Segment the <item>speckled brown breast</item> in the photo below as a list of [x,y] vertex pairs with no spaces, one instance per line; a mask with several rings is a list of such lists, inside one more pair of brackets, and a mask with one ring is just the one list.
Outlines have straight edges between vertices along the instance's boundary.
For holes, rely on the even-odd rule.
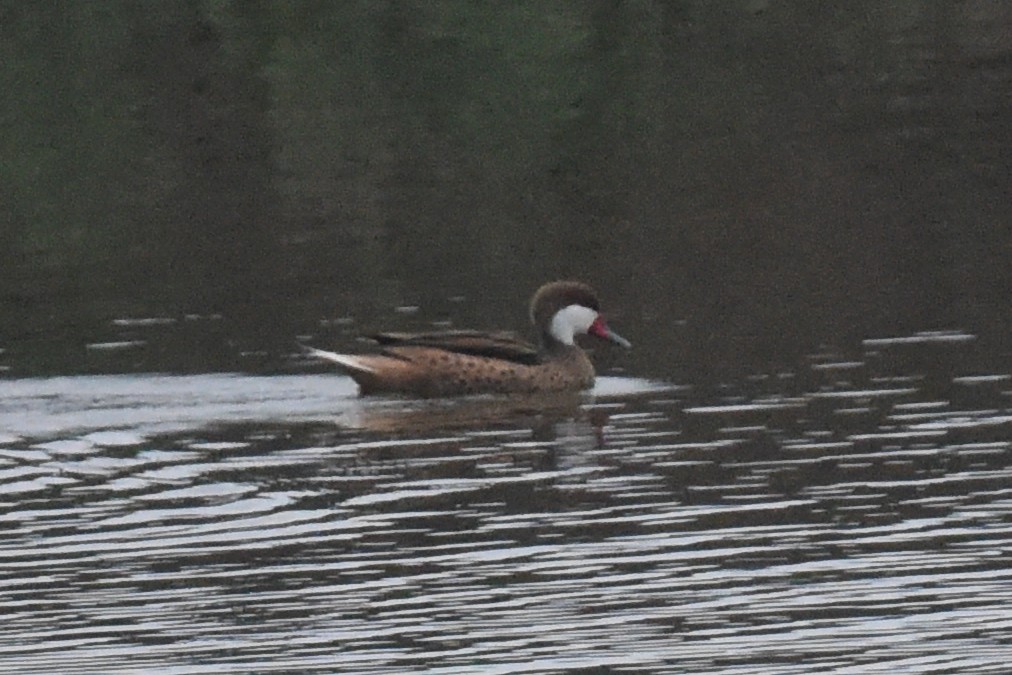
[[364,394],[394,392],[430,397],[453,396],[488,393],[526,393],[585,389],[593,385],[594,369],[587,355],[577,346],[556,350],[539,364],[529,365],[508,360],[456,353],[436,348],[407,346],[386,348],[385,354],[361,357],[363,363],[373,372],[352,373]]

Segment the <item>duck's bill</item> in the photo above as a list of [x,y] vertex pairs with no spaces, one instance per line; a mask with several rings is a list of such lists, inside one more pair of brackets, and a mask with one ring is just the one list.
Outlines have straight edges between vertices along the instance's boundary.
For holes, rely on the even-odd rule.
[[609,341],[619,345],[625,348],[631,348],[632,346],[630,342],[610,329],[602,319],[598,318],[591,326],[588,332],[592,335]]
[[603,337],[608,340],[627,349],[632,347],[631,343],[627,340],[621,336],[614,332],[608,329]]

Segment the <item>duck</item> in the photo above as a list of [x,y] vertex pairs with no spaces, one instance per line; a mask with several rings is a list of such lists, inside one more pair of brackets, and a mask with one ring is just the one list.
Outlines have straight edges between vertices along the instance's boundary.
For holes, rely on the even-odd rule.
[[610,328],[601,312],[599,297],[587,283],[564,280],[544,284],[534,294],[529,305],[530,319],[539,336],[539,346],[525,341],[508,331],[488,332],[461,330],[419,333],[383,332],[368,336],[380,346],[380,353],[362,354],[337,353],[302,345],[308,356],[335,364],[358,384],[360,395],[395,394],[425,398],[475,395],[580,391],[592,387],[596,372],[588,355],[576,342],[576,336],[587,335],[629,349],[632,344]]

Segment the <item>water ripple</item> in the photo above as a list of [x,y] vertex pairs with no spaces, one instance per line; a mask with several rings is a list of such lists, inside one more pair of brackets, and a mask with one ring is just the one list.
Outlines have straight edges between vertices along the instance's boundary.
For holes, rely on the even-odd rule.
[[12,427],[0,435],[0,596],[6,624],[0,635],[0,669],[13,672],[353,672],[518,673],[594,671],[678,673],[1007,672],[1012,591],[1012,443],[1007,376],[953,371],[947,389],[889,361],[890,350],[974,344],[961,333],[870,340],[868,359],[815,358],[793,377],[756,378],[716,394],[620,379],[587,396],[554,400],[429,402],[355,399],[341,377],[257,378],[236,376],[75,378],[0,383],[0,419]]

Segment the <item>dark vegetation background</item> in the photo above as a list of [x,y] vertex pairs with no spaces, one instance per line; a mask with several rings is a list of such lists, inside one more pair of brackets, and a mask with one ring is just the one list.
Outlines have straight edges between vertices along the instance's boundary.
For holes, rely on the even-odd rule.
[[[610,0],[493,3],[452,0],[263,2],[106,0],[100,3],[0,2],[0,349],[9,375],[128,370],[278,369],[298,333],[347,347],[359,329],[416,325],[523,326],[526,297],[545,279],[574,275],[598,285],[616,325],[638,348],[620,362],[638,376],[680,378],[774,369],[828,342],[847,350],[865,337],[954,328],[976,334],[992,361],[1009,359],[1012,243],[1012,4],[1001,0],[788,1]],[[100,340],[140,339],[144,344],[109,357],[86,347]],[[173,319],[147,332],[112,322],[125,316]],[[403,304],[421,307],[415,315],[391,311]]]

